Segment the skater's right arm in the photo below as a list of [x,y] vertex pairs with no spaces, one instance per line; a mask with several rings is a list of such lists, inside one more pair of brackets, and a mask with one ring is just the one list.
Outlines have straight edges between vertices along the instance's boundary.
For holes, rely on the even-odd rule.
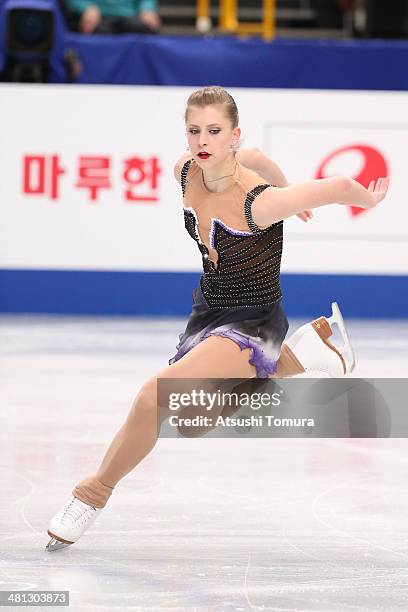
[[376,181],[372,181],[367,189],[353,179],[339,176],[315,180],[288,186],[284,188],[273,188],[267,189],[256,198],[252,206],[252,216],[256,225],[263,227],[294,215],[306,209],[311,209],[334,203],[349,205],[364,208],[372,208],[385,198],[390,181],[389,177],[380,178]]
[[181,172],[183,167],[186,162],[187,161],[192,158],[192,157],[191,153],[184,153],[176,163],[174,167],[174,175],[176,179],[180,184],[181,182]]

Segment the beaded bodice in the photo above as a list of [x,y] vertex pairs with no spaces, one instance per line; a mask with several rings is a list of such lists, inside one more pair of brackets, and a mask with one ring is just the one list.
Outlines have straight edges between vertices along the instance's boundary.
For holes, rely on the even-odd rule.
[[[201,253],[204,273],[201,278],[200,285],[204,296],[210,308],[226,308],[269,305],[275,302],[281,297],[280,280],[280,267],[282,251],[283,220],[261,230],[252,219],[251,206],[258,194],[271,185],[265,184],[257,184],[242,199],[242,219],[247,227],[243,229],[234,229],[219,218],[212,217],[209,234],[209,247],[205,244],[200,235],[197,211],[193,206],[184,206],[185,226],[190,236],[195,240]],[[192,160],[189,160],[183,167],[181,174],[181,182],[184,196],[187,200],[186,194],[189,168]],[[210,253],[216,253],[217,260],[210,259]],[[201,180],[197,171],[192,179]]]

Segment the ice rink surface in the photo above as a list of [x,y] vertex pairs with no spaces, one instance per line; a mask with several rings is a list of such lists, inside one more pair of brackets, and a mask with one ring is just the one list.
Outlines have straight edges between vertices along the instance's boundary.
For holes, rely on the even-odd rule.
[[[274,611],[356,612],[408,610],[408,442],[404,439],[160,439],[150,455],[117,486],[111,499],[92,528],[71,548],[46,554],[48,520],[65,503],[75,482],[94,472],[110,440],[122,422],[142,381],[167,364],[186,321],[179,319],[136,319],[3,316],[0,320],[0,590],[70,590],[70,610],[119,610],[191,612]],[[408,369],[408,323],[399,321],[350,321],[349,328],[357,356],[356,377],[406,377]],[[303,321],[291,321],[292,330]]]

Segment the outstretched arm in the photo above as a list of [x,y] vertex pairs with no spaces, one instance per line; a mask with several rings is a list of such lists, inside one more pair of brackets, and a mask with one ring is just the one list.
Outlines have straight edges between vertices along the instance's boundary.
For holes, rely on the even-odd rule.
[[[237,160],[245,167],[252,170],[261,176],[266,182],[279,187],[288,187],[289,184],[284,174],[278,165],[270,158],[257,148],[240,150],[236,155]],[[304,208],[296,215],[305,222],[313,217],[313,212]]]
[[315,208],[334,203],[357,206],[363,208],[372,208],[385,198],[390,181],[389,177],[380,178],[376,181],[372,181],[367,189],[353,179],[345,177],[338,176],[325,179],[319,179],[293,185],[281,189],[270,188],[261,193],[256,199],[252,207],[252,214],[254,222],[261,227],[266,226],[291,216],[307,208]]

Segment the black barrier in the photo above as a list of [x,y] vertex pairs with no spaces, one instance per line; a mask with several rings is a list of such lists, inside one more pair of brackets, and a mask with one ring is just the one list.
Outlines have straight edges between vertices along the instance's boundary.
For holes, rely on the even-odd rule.
[[327,379],[294,378],[287,379],[158,379],[158,432],[160,437],[211,437],[232,438],[340,437],[376,438],[399,437],[408,437],[407,391],[408,383],[407,379]]

